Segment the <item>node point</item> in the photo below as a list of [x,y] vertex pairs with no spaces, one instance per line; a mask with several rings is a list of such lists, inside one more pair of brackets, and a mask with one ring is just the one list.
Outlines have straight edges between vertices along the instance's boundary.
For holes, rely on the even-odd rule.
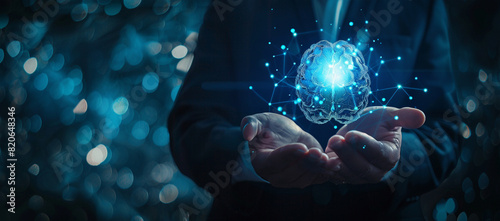
[[397,115],[393,118],[396,120],[400,119],[399,118]]
[[353,21],[349,22],[349,26],[353,26],[353,22],[351,22]]
[[285,45],[281,45],[281,49],[284,50],[286,49],[286,46]]
[[413,97],[411,96],[409,96],[409,100],[413,100]]
[[425,88],[423,90],[425,93],[429,91],[427,90],[429,89]]
[[396,58],[399,60],[401,60],[401,57],[399,56]]
[[249,86],[249,89],[252,90],[254,88],[251,86]]

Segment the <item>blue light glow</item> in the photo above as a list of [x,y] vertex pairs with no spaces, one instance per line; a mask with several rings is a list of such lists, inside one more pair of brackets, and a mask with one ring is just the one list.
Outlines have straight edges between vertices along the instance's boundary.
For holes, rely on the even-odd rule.
[[21,45],[19,41],[13,41],[8,44],[6,49],[8,54],[12,57],[16,57],[20,52],[21,48]]
[[168,144],[169,140],[169,135],[168,131],[166,127],[162,126],[155,130],[155,131],[153,134],[153,142],[158,146],[164,146]]
[[44,90],[47,87],[48,83],[48,77],[45,73],[41,73],[35,78],[33,83],[35,88],[36,89],[40,91]]
[[142,81],[142,85],[145,91],[150,93],[155,91],[157,88],[159,84],[159,77],[156,73],[152,72],[149,72],[144,76]]
[[115,100],[113,104],[113,110],[116,114],[121,115],[125,114],[127,112],[129,105],[129,104],[128,100],[124,97],[120,97],[116,99]]
[[134,125],[132,129],[132,136],[137,139],[140,140],[142,140],[146,138],[149,133],[149,126],[147,122],[143,121],[137,121]]
[[351,21],[350,23],[349,21],[349,26],[353,26],[354,23]]

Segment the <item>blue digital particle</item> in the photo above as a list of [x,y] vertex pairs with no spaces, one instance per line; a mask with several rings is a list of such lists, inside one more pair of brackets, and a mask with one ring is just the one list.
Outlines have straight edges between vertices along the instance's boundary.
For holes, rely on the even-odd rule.
[[333,119],[340,123],[345,124],[352,122],[358,119],[361,111],[367,106],[371,81],[368,72],[368,68],[365,63],[363,55],[354,45],[342,40],[333,43],[323,40],[312,45],[304,53],[301,59],[301,63],[297,70],[296,83],[295,81],[298,105],[308,120],[317,124],[323,124]]

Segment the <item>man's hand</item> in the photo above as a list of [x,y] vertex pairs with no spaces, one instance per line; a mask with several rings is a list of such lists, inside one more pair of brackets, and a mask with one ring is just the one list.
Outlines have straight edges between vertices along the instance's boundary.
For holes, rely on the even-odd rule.
[[252,164],[258,175],[270,182],[273,186],[280,187],[294,187],[303,188],[312,184],[322,183],[328,180],[327,177],[333,173],[333,171],[325,169],[325,165],[327,165],[328,157],[323,151],[320,145],[316,139],[308,133],[304,131],[291,120],[281,115],[272,113],[261,113],[244,117],[241,123],[241,129],[245,140],[249,141],[249,147],[252,154]]
[[371,183],[379,182],[387,172],[391,170],[399,160],[402,136],[401,132],[401,128],[415,129],[423,125],[425,121],[425,116],[423,112],[417,109],[411,108],[404,108],[400,109],[392,107],[379,107],[366,108],[359,119],[354,122],[343,126],[329,141],[325,152],[332,158],[336,155],[341,161],[341,168],[337,175],[331,179],[334,182],[350,183],[354,184]]

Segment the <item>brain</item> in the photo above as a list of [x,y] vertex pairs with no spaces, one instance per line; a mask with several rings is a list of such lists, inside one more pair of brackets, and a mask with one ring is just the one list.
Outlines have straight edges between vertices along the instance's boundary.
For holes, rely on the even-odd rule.
[[329,41],[323,40],[315,44],[305,51],[301,59],[301,63],[297,70],[296,85],[296,90],[298,104],[307,119],[314,123],[323,124],[333,119],[340,123],[345,124],[354,121],[359,118],[360,111],[366,107],[368,103],[368,98],[370,91],[370,79],[367,66],[361,53],[353,45],[341,40],[332,44]]

